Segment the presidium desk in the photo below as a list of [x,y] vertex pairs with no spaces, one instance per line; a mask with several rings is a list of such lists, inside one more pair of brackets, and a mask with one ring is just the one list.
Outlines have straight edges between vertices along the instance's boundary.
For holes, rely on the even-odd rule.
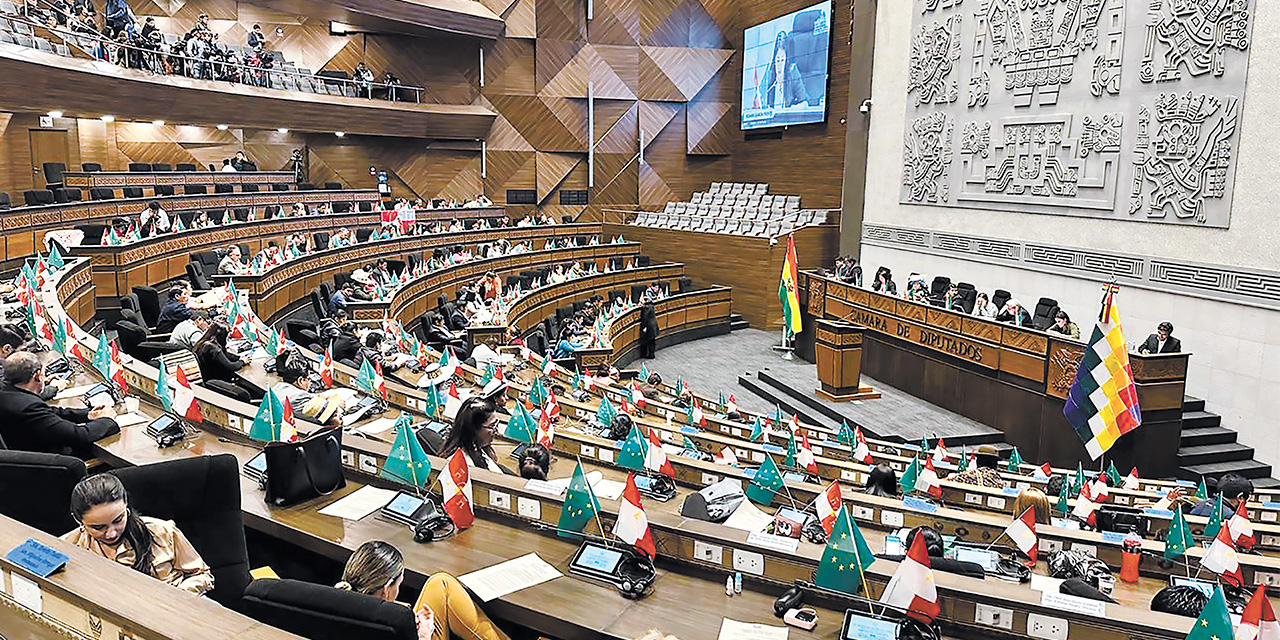
[[[931,403],[1002,431],[1004,441],[1017,446],[1025,459],[1051,462],[1055,467],[1073,468],[1080,460],[1093,465],[1078,435],[1063,417],[1063,405],[1087,345],[1068,337],[987,320],[862,289],[810,271],[800,272],[799,292],[805,329],[796,337],[796,354],[813,361],[817,320],[843,321],[863,327],[861,363],[864,374]],[[1175,476],[1182,423],[1182,407],[1189,354],[1129,354],[1142,412],[1142,427],[1121,438],[1105,456],[1122,470],[1138,465],[1144,477]]]

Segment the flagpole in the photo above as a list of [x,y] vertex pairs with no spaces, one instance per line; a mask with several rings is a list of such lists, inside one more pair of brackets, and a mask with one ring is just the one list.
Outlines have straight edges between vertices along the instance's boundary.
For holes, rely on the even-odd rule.
[[[608,537],[603,528],[603,523],[599,513],[600,509],[595,509],[595,513],[594,516],[600,531],[601,537],[606,539]],[[593,506],[598,502],[598,498],[595,496],[593,487],[591,485],[590,481],[586,479],[586,473],[583,474],[584,481],[587,486],[587,490],[593,500]],[[580,456],[575,456],[575,459],[580,469],[581,467],[581,461]]]

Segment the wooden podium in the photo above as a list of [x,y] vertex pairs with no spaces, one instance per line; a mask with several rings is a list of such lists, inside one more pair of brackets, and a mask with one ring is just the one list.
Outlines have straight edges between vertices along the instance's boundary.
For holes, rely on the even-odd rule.
[[834,402],[843,402],[879,398],[881,394],[869,386],[860,383],[863,328],[846,322],[821,319],[815,319],[815,356],[820,384],[816,394]]

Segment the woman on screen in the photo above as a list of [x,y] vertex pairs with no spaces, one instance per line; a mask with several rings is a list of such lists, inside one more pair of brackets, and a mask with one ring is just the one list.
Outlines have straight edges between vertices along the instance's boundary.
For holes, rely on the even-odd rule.
[[765,108],[781,108],[808,102],[809,98],[797,66],[789,60],[789,53],[787,45],[788,32],[779,32],[776,38],[772,61],[766,71],[765,76],[759,88],[761,106]]

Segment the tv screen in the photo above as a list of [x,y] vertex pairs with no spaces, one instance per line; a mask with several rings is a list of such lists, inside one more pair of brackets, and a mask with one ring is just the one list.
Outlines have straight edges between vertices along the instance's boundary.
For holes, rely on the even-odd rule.
[[830,38],[831,1],[829,0],[746,29],[744,35],[741,129],[746,130],[821,122],[825,121]]

